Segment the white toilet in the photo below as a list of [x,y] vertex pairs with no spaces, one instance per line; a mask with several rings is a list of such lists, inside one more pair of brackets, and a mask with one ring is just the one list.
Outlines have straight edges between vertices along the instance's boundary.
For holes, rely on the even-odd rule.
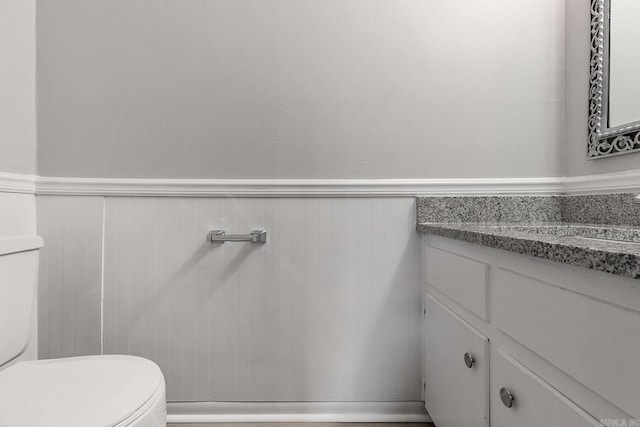
[[8,362],[19,356],[27,346],[36,291],[38,264],[38,250],[44,244],[38,235],[0,239],[0,427],[42,427],[166,426],[165,382],[158,365],[148,360],[132,356],[112,355],[79,357],[34,361],[21,361],[9,366]]

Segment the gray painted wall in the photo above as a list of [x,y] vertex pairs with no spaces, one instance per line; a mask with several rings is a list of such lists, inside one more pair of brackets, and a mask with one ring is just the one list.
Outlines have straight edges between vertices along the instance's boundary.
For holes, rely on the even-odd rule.
[[38,5],[38,29],[39,175],[49,176],[177,178],[418,178],[558,176],[561,171],[563,92],[564,3],[553,0],[501,0],[490,2],[423,0],[39,0]]
[[566,4],[566,104],[566,147],[564,157],[564,175],[569,176],[578,176],[631,170],[640,168],[640,153],[627,154],[620,156],[586,161],[588,133],[587,121],[588,117],[589,61],[590,31],[590,0],[565,0]]
[[0,5],[0,59],[2,63],[0,70],[0,172],[35,173],[36,147],[36,98],[35,63],[36,59],[35,46],[35,0],[1,0]]

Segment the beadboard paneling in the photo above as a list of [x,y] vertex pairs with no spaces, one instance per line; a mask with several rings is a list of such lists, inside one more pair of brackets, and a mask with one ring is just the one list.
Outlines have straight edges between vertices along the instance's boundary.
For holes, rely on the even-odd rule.
[[103,197],[60,197],[38,196],[37,204],[38,232],[44,239],[45,247],[40,251],[39,306],[39,358],[52,358],[96,354],[101,354],[101,286],[103,203]]
[[[167,380],[169,401],[421,401],[420,344],[421,305],[418,236],[414,229],[414,198],[281,198],[215,198],[106,198],[104,289],[104,353],[125,353],[145,356],[160,364]],[[261,227],[268,231],[268,241],[264,246],[238,243],[213,246],[205,241],[208,230],[221,227],[229,233],[244,233]]]

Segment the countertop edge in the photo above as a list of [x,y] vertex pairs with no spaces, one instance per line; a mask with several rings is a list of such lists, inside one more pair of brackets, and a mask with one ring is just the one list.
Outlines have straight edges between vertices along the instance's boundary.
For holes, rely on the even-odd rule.
[[519,236],[508,236],[473,230],[456,229],[454,224],[424,223],[416,223],[416,230],[421,233],[432,234],[442,237],[449,238],[496,249],[504,250],[520,254],[580,267],[634,279],[640,279],[640,259],[637,255],[596,249],[587,247],[567,244],[560,242],[546,241],[538,235],[532,236],[531,238]]

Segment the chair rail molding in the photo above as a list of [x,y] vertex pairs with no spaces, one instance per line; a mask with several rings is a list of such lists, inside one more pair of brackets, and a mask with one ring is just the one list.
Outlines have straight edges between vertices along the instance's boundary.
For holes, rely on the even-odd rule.
[[220,179],[147,179],[40,177],[36,175],[0,172],[0,192],[46,195],[91,196],[168,197],[403,197],[439,195],[527,195],[601,193],[640,190],[640,169],[628,171],[570,177],[512,178],[418,179],[362,179],[352,180],[344,179],[322,180],[288,179],[270,180],[253,179],[249,180],[241,179],[226,180]]
[[224,180],[220,179],[146,179],[80,178],[37,177],[37,195],[76,195],[151,197],[408,197],[422,195],[471,195],[500,194],[508,195],[537,194],[559,194],[562,190],[562,178],[480,178],[458,179],[362,179],[353,180],[279,179]]
[[0,172],[0,192],[9,193],[13,193],[34,194],[36,190],[36,181],[37,177],[35,175],[23,174],[4,172]]
[[563,192],[567,194],[607,193],[622,192],[640,190],[640,169],[637,169],[620,172],[572,177],[567,177],[563,178]]

